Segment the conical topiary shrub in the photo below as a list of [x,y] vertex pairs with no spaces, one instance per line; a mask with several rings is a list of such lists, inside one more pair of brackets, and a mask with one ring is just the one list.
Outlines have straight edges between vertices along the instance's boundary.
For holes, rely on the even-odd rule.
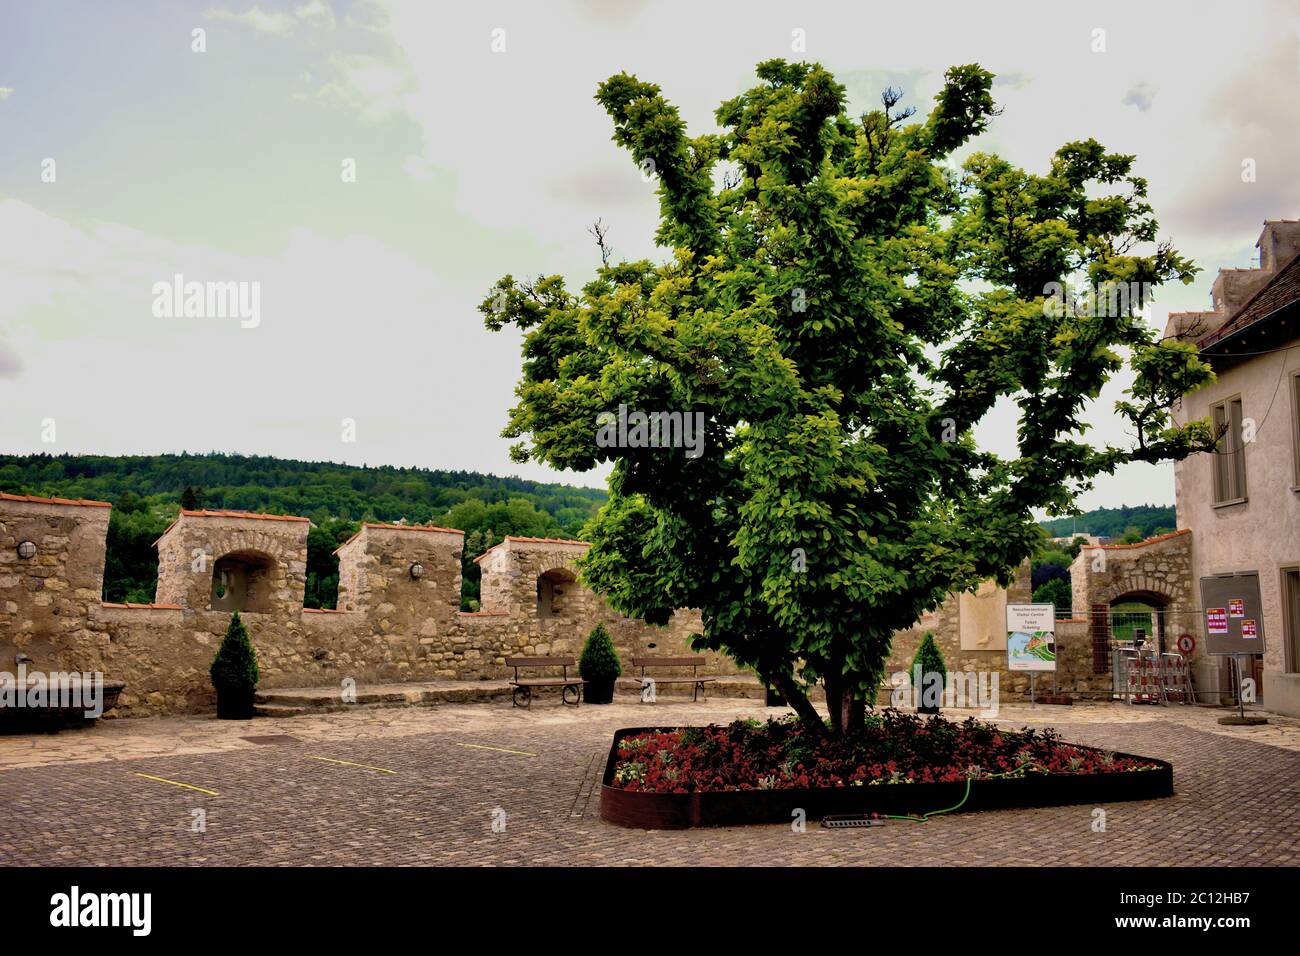
[[[910,673],[917,705],[917,712],[925,714],[938,714],[942,695],[942,690],[946,682],[946,668],[943,656],[931,632],[927,630],[914,656]],[[932,674],[939,674],[938,678],[931,677]]]
[[584,701],[595,704],[607,704],[612,702],[615,681],[621,674],[621,664],[611,638],[602,624],[597,624],[589,634],[579,661],[580,675],[587,683],[584,689]]
[[235,612],[219,650],[211,666],[210,677],[218,697],[218,719],[250,719],[253,715],[254,696],[259,678],[257,658],[246,629],[237,612]]

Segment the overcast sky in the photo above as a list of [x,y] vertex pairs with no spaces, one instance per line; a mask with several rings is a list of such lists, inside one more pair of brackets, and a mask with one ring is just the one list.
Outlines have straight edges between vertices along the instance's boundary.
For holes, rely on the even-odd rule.
[[[586,227],[602,217],[618,257],[654,256],[655,195],[628,157],[610,142],[611,125],[592,97],[599,81],[623,69],[661,85],[695,133],[711,131],[716,104],[752,85],[754,63],[776,56],[822,62],[849,88],[854,111],[872,108],[883,85],[897,85],[924,113],[948,66],[976,61],[999,76],[994,95],[1005,111],[978,145],[1041,172],[1060,143],[1093,135],[1110,149],[1137,154],[1165,235],[1207,270],[1193,287],[1166,290],[1152,319],[1161,328],[1168,311],[1205,307],[1216,268],[1250,266],[1262,220],[1300,217],[1300,0],[1229,3],[873,3],[430,2],[423,0],[204,2],[0,2],[0,448],[8,452],[141,453],[218,450],[348,462],[466,469],[598,485],[602,477],[513,465],[500,436],[520,368],[518,335],[486,332],[475,307],[498,276],[561,272],[580,285],[599,260]],[[244,329],[239,319],[156,317],[154,284],[180,273],[190,280],[260,282],[260,324]],[[1084,507],[1173,501],[1172,467],[1135,466],[1099,483]],[[1002,410],[980,425],[979,440],[998,451],[1012,448],[1015,419]],[[1093,412],[1094,439],[1119,439],[1111,391]],[[1242,160],[1255,160],[1256,182],[1242,183]],[[206,52],[195,52],[194,30],[205,30]],[[345,441],[343,419],[355,421],[355,441]]]

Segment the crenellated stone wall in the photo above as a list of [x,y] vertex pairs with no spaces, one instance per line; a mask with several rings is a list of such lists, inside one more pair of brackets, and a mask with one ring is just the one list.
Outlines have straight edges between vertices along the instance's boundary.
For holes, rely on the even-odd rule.
[[[621,617],[576,580],[573,562],[587,547],[581,542],[512,538],[488,552],[484,611],[459,612],[463,531],[418,526],[367,524],[338,550],[340,573],[338,611],[303,609],[308,519],[232,512],[183,512],[158,541],[159,578],[154,605],[107,604],[101,601],[109,505],[0,495],[0,669],[10,669],[20,653],[30,658],[29,671],[97,671],[127,684],[116,712],[117,716],[201,712],[216,706],[207,671],[230,621],[230,599],[250,602],[240,613],[260,658],[261,687],[340,686],[346,678],[358,683],[498,679],[508,676],[505,657],[519,655],[578,656],[588,633],[598,621],[606,624],[625,663],[634,655],[689,654],[690,636],[702,630],[698,611],[679,611],[664,629]],[[719,654],[709,654],[707,668],[711,673],[734,673],[737,668]],[[17,545],[29,539],[38,547],[35,558],[19,558]],[[538,612],[539,578],[549,599],[544,613]]]
[[[341,686],[346,679],[365,683],[500,679],[509,675],[506,656],[578,656],[592,627],[605,624],[629,675],[633,656],[689,656],[691,635],[703,630],[699,611],[681,610],[662,629],[621,616],[578,580],[575,563],[588,546],[581,541],[510,537],[480,557],[482,610],[468,614],[459,609],[463,531],[419,526],[367,524],[337,551],[340,571],[338,611],[304,609],[307,519],[231,512],[183,512],[159,540],[159,580],[154,605],[106,605],[101,599],[109,507],[102,503],[0,495],[0,669],[9,669],[21,653],[32,659],[28,670],[97,671],[127,684],[116,713],[121,716],[203,712],[216,706],[207,671],[230,621],[230,602],[245,602],[241,614],[259,656],[262,688]],[[1011,589],[984,588],[976,595],[951,595],[942,607],[896,637],[888,670],[906,670],[923,632],[933,629],[951,670],[997,671],[1003,701],[1028,695],[1027,676],[1006,671],[1005,635],[997,622],[1007,601],[1029,601],[1028,564]],[[1061,689],[1100,696],[1102,685],[1074,661],[1087,655],[1087,625],[1064,623],[1057,630],[1062,643]],[[742,673],[729,658],[711,651],[703,672],[718,675]],[[19,558],[16,546],[26,539],[38,546],[35,558]]]

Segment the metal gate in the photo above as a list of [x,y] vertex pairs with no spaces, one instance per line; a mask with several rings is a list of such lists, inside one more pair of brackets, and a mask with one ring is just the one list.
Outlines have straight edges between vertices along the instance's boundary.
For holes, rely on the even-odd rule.
[[1108,666],[1112,677],[1112,698],[1130,703],[1196,703],[1189,662],[1177,649],[1177,637],[1180,630],[1191,626],[1199,614],[1198,610],[1171,605],[1157,606],[1153,604],[1146,610],[1114,610],[1111,605],[1094,605],[1092,611],[1092,633],[1094,649],[1094,669],[1100,673]]

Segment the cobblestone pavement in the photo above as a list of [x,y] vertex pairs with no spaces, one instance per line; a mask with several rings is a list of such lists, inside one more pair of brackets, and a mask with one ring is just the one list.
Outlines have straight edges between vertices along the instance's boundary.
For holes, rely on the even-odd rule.
[[[1064,708],[1004,706],[999,723],[1057,727],[1066,739],[1169,760],[1175,767],[1176,796],[1163,800],[1106,805],[1106,832],[1092,832],[1093,806],[956,814],[917,824],[900,821],[872,829],[822,830],[814,822],[801,834],[784,825],[674,832],[626,830],[599,820],[599,779],[613,729],[629,726],[694,724],[775,713],[744,700],[565,708],[544,699],[527,712],[496,704],[370,710],[277,720],[223,723],[207,717],[105,721],[93,729],[33,737],[0,738],[0,864],[99,864],[694,865],[1002,864],[1211,865],[1296,864],[1300,859],[1300,722],[1275,717],[1267,727],[1229,729],[1214,722],[1221,712],[1195,707],[1144,708],[1102,704]],[[263,744],[241,738],[272,735],[290,738]],[[196,811],[204,811],[206,830],[196,833]],[[491,827],[504,811],[504,833]]]

